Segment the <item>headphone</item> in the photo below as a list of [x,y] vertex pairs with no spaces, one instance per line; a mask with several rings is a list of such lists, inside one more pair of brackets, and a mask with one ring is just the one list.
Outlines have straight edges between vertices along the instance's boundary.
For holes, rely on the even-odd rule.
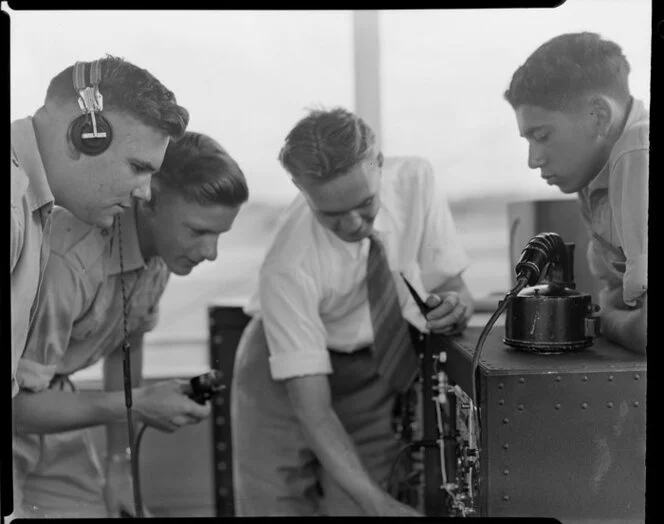
[[82,114],[71,123],[69,130],[69,136],[72,143],[77,150],[86,155],[93,156],[101,154],[110,146],[112,139],[112,129],[110,123],[100,114],[103,108],[103,98],[98,87],[101,81],[101,64],[98,60],[90,63],[89,74],[89,83],[86,79],[86,62],[76,62],[73,68],[73,86],[78,95],[78,103]]

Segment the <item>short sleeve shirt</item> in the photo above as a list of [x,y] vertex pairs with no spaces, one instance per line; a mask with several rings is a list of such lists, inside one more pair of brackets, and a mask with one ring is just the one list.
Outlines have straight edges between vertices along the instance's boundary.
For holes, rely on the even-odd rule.
[[[141,253],[135,218],[135,206],[120,216],[122,235],[121,246],[118,226],[103,229],[85,224],[64,209],[56,206],[53,219],[53,244],[33,328],[22,359],[19,363],[17,377],[21,388],[36,391],[46,388],[55,374],[69,374],[92,365],[119,347],[123,343],[124,329],[122,287],[124,283],[127,306],[127,330],[129,334],[150,331],[158,320],[158,303],[169,278],[169,271],[161,258],[155,256],[145,262]],[[122,267],[125,273],[121,273],[120,249],[122,249]]]
[[649,144],[649,115],[642,102],[634,99],[623,132],[613,147],[606,165],[587,187],[578,193],[583,218],[591,233],[588,249],[589,266],[593,274],[613,287],[621,286],[623,290],[623,301],[629,305],[634,305],[637,299],[647,292],[648,214]]
[[50,251],[51,214],[53,209],[54,199],[49,187],[36,139],[32,118],[28,117],[11,123],[10,180],[11,205],[10,214],[11,327],[11,358],[12,396],[16,395],[19,389],[15,377],[19,360],[24,351],[39,294],[43,276]]
[[[366,286],[366,268],[369,246],[369,238],[355,243],[344,242],[318,222],[300,194],[287,209],[260,270],[258,290],[245,310],[250,314],[261,314],[270,351],[270,367],[275,380],[310,374],[332,373],[328,348],[344,352],[351,352],[374,342]],[[380,195],[381,206],[374,222],[374,229],[384,241],[389,265],[393,272],[404,317],[415,326],[425,331],[423,319],[397,272],[403,272],[420,294],[424,294],[463,272],[470,262],[459,240],[447,202],[429,162],[415,157],[386,158],[382,169]]]

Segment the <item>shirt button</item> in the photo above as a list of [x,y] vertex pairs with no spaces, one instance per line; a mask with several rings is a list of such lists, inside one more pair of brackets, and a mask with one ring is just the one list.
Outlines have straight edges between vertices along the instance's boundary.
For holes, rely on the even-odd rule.
[[106,237],[108,234],[108,230],[106,229],[102,229],[101,231],[101,235],[104,237]]

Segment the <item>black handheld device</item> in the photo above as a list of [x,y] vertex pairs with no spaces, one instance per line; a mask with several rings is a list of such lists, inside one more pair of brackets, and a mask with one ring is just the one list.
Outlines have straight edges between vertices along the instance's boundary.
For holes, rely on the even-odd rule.
[[422,314],[426,319],[426,315],[435,308],[428,306],[425,302],[419,295],[414,288],[406,278],[402,272],[400,274],[406,285],[412,297],[420,310]]
[[223,390],[226,386],[223,382],[223,373],[219,370],[213,370],[209,372],[195,377],[190,380],[191,391],[187,394],[191,399],[200,404],[203,404],[213,396]]

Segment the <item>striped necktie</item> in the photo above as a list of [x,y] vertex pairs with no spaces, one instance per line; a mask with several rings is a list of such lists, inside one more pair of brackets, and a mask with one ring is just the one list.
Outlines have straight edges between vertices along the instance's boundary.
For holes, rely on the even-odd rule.
[[374,334],[374,347],[378,362],[378,373],[389,381],[397,392],[403,391],[408,388],[414,379],[420,367],[419,358],[415,352],[406,320],[403,318],[393,277],[389,267],[383,243],[374,235],[370,235],[370,247],[367,265],[367,285],[368,297]]

